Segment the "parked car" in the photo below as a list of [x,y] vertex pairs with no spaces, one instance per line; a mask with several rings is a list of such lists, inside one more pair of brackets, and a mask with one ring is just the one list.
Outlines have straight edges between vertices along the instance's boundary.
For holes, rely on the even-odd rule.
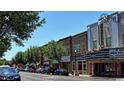
[[20,70],[18,71],[25,71],[25,69],[21,67],[16,69]]
[[30,67],[29,72],[35,73],[36,72],[35,68],[31,68]]
[[49,70],[50,68],[51,67],[47,66],[43,68],[45,69],[41,72],[44,74],[49,74]]
[[20,81],[21,79],[20,74],[19,76],[18,70],[12,67],[0,67],[0,80],[7,81]]
[[36,69],[37,74],[38,73],[42,73],[44,70],[44,68],[43,68],[39,67],[41,68]]
[[29,67],[27,67],[23,70],[26,72],[29,72],[30,71]]
[[48,74],[52,74],[53,75],[55,70],[55,68],[51,67],[50,67],[48,71]]
[[61,75],[68,76],[69,72],[65,69],[59,68],[60,69],[56,69],[54,72],[55,75]]

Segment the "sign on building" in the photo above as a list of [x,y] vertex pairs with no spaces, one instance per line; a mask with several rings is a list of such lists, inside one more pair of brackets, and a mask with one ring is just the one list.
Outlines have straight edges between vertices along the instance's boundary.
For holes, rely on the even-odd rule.
[[109,54],[111,58],[124,58],[124,49],[110,49]]
[[64,56],[60,59],[63,61],[60,62],[70,62],[70,56]]

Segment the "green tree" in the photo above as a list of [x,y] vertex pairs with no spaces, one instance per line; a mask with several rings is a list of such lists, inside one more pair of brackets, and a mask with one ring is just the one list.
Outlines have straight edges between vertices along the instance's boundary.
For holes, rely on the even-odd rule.
[[27,11],[19,12],[21,11],[17,12],[19,11],[14,12],[14,11],[12,12],[6,11],[4,12],[0,12],[0,57],[2,57],[4,53],[5,52],[9,49],[11,49],[11,42],[15,42],[17,45],[22,46],[23,46],[23,42],[24,40],[28,40],[28,38],[31,38],[32,33],[37,27],[41,26],[45,23],[45,19],[41,19],[39,15],[40,12],[31,12]]
[[14,61],[15,59],[15,64],[22,63],[20,64],[25,64],[25,62],[24,53],[22,52],[18,52],[16,55]]
[[43,50],[44,50],[45,57],[46,55],[49,59],[53,60],[57,60],[59,62],[59,66],[60,68],[61,57],[63,56],[64,52],[64,47],[62,43],[54,41],[53,39],[52,41],[51,41],[45,46]]
[[42,48],[36,46],[33,46],[29,47],[26,51],[22,52],[18,52],[15,56],[16,57],[12,58],[12,60],[13,64],[17,64],[21,63],[25,65],[25,64],[29,63],[27,64],[36,63],[34,64],[40,63],[40,65],[43,65],[43,55]]
[[7,62],[6,59],[0,59],[0,65],[6,65]]

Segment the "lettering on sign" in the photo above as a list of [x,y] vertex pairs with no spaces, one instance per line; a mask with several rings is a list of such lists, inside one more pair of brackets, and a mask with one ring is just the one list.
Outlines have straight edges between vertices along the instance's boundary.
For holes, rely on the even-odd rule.
[[124,49],[112,49],[109,51],[110,57],[124,57]]

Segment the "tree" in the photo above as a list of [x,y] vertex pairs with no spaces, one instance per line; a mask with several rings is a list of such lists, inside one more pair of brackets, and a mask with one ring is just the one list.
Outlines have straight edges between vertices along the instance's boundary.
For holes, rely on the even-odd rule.
[[23,55],[25,54],[22,52],[18,52],[15,57],[15,61],[17,65],[17,63],[25,64],[25,60]]
[[3,65],[9,65],[7,63],[10,63],[6,61],[8,60],[4,59],[0,59],[0,66]]
[[43,65],[43,55],[42,48],[40,47],[34,46],[30,46],[26,51],[22,52],[18,52],[15,56],[16,57],[12,58],[12,63],[14,64],[18,64],[22,63],[20,64],[26,65],[28,63],[29,64],[36,63],[34,64],[40,63],[38,64]]
[[45,57],[46,55],[49,59],[56,60],[59,62],[59,66],[60,68],[61,57],[63,56],[64,52],[64,48],[62,44],[62,43],[54,41],[53,39],[52,41],[51,41],[45,46],[43,50],[44,50]]
[[30,11],[26,12],[28,11],[19,12],[15,11],[17,12],[12,12],[6,11],[4,12],[0,12],[0,57],[2,57],[4,53],[5,52],[9,49],[11,49],[11,42],[15,42],[18,46],[24,46],[23,43],[24,40],[28,40],[29,37],[30,39],[33,31],[34,33],[34,31],[37,27],[41,26],[45,23],[45,19],[41,19],[39,15],[40,12],[28,12]]

